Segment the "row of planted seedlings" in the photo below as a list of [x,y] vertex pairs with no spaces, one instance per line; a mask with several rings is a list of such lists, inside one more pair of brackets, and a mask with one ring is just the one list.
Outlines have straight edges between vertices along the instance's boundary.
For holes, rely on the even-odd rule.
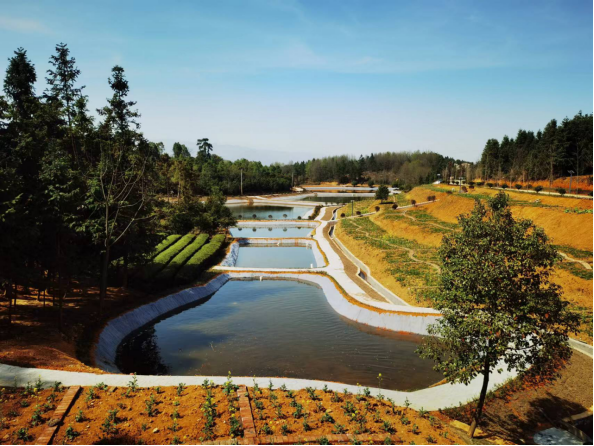
[[[239,418],[238,389],[229,375],[225,383],[219,387],[206,379],[201,386],[187,386],[180,382],[177,387],[140,387],[135,374],[126,387],[110,387],[103,383],[84,388],[65,417],[54,438],[53,444],[90,444],[99,442],[122,444],[188,444],[225,439],[236,439],[244,435]],[[431,414],[424,410],[413,410],[407,400],[403,408],[396,406],[394,401],[380,394],[373,398],[369,388],[359,388],[357,393],[330,391],[326,386],[319,390],[312,387],[297,391],[289,390],[284,385],[276,390],[271,383],[262,390],[255,381],[253,387],[247,389],[257,433],[260,437],[298,435],[315,436],[317,443],[328,444],[334,434],[351,434],[351,440],[355,445],[365,440],[365,434],[382,434],[385,444],[400,444],[429,443],[451,444],[460,443],[460,439],[448,431],[439,413]],[[16,388],[1,389],[0,438],[2,443],[32,444],[41,435],[63,395],[64,389],[59,382],[46,389],[38,382],[20,389]],[[378,378],[381,389],[381,374]]]
[[[377,397],[372,397],[370,388],[360,388],[354,395],[345,388],[342,392],[330,391],[326,385],[320,390],[310,387],[296,391],[290,390],[284,385],[275,390],[271,381],[267,388],[261,389],[255,381],[252,387],[248,389],[252,403],[253,414],[257,433],[260,437],[273,436],[315,436],[318,444],[329,444],[332,435],[350,434],[352,444],[361,444],[361,441],[368,441],[365,436],[371,434],[384,436],[384,444],[451,444],[460,443],[459,439],[448,430],[439,413],[432,414],[422,409],[417,411],[411,408],[407,398],[404,407],[398,407],[391,398],[387,398],[380,392]],[[381,389],[381,373],[378,378]]]
[[0,444],[31,443],[44,432],[47,423],[51,418],[64,393],[64,388],[58,381],[47,388],[39,378],[35,383],[28,383],[23,387],[19,387],[16,379],[13,387],[4,387],[0,389]]
[[231,376],[223,386],[216,386],[207,380],[200,386],[187,386],[180,382],[177,387],[139,387],[135,374],[126,387],[110,387],[103,383],[84,389],[66,416],[54,439],[54,444],[92,444],[98,442],[117,444],[193,444],[223,438],[237,438],[243,434],[238,415],[238,405],[237,386],[233,384]]

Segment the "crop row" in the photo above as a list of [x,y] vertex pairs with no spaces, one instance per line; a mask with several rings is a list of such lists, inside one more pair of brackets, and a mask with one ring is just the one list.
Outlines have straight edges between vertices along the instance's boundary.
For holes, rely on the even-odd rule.
[[155,256],[159,254],[163,251],[171,246],[181,238],[183,236],[176,234],[172,234],[167,237],[156,246],[153,252],[153,256]]
[[221,247],[225,239],[225,234],[218,234],[213,236],[210,242],[205,245],[188,260],[179,271],[176,277],[176,282],[181,283],[186,283],[196,279],[202,271],[206,263]]
[[150,264],[145,267],[144,274],[144,278],[148,280],[153,278],[174,258],[188,245],[194,240],[195,236],[194,234],[186,234],[168,248],[164,250],[155,257]]
[[175,275],[185,264],[205,243],[208,239],[208,234],[200,234],[166,265],[158,274],[156,278],[157,281],[163,283],[168,283],[173,279]]

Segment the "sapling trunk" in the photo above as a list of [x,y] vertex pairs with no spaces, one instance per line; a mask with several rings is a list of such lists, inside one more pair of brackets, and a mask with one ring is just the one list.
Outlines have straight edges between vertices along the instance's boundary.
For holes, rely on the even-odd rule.
[[487,392],[489,379],[490,363],[488,356],[485,360],[483,375],[483,383],[479,399],[472,423],[469,430],[469,437],[473,438],[476,429],[482,415],[483,408]]
[[106,295],[107,289],[108,270],[109,264],[109,246],[106,246],[106,249],[103,255],[102,264],[100,293],[99,312],[101,316],[103,314],[103,310],[104,300]]

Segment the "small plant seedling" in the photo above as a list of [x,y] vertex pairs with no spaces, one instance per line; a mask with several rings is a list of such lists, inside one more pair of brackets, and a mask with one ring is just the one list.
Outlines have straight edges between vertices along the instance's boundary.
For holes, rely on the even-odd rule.
[[330,444],[328,438],[324,436],[317,440],[318,444],[323,445],[328,445]]
[[285,422],[281,427],[281,432],[283,436],[287,436],[289,432],[289,428],[287,424]]
[[85,415],[81,408],[80,408],[74,417],[74,421],[78,422],[76,423],[83,423],[81,422],[85,421]]
[[311,428],[308,422],[308,418],[307,414],[304,418],[302,425],[305,432],[308,432]]
[[134,373],[131,381],[129,381],[128,386],[131,391],[135,393],[138,388],[138,381],[136,373]]
[[230,436],[232,437],[236,437],[240,436],[241,432],[241,426],[239,421],[235,416],[231,416],[230,419]]
[[87,394],[85,400],[87,402],[89,402],[95,398],[95,392],[94,388],[89,388],[87,392]]
[[32,415],[31,420],[31,425],[33,426],[37,426],[37,425],[42,423],[43,419],[42,417],[42,413],[39,405],[37,405]]
[[16,438],[24,442],[28,441],[32,438],[31,437],[28,432],[28,428],[21,428],[16,431]]
[[156,402],[153,394],[151,394],[149,400],[145,400],[145,407],[146,405],[145,411],[149,417],[153,417],[156,413],[156,410],[154,406],[155,406]]
[[73,441],[76,437],[80,435],[72,426],[68,426],[68,427],[65,432],[65,434],[66,438],[70,441]]
[[342,434],[346,432],[344,425],[343,425],[336,423],[335,422],[333,430],[333,434]]
[[321,418],[320,420],[322,423],[326,422],[330,423],[334,423],[334,420],[332,416],[327,412],[325,412]]
[[177,387],[177,395],[180,396],[181,396],[185,388],[185,383],[179,383]]

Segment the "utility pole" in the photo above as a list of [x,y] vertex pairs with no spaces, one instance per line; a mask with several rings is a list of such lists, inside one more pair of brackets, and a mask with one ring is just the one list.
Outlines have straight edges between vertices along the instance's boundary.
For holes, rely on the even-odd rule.
[[351,216],[354,216],[354,200],[351,200],[352,208]]
[[571,195],[572,183],[572,176],[574,173],[574,171],[573,170],[569,170],[568,172],[570,175],[569,192]]
[[240,169],[240,195],[243,195],[243,169]]

